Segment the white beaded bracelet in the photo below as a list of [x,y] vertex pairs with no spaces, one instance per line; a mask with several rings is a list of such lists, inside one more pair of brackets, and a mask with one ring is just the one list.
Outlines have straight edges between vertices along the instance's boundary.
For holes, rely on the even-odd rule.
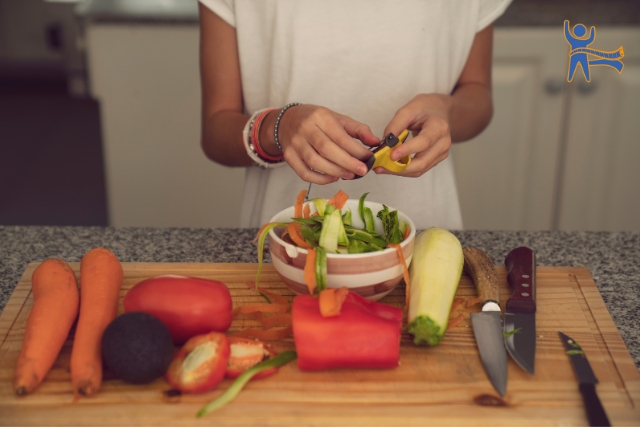
[[280,167],[285,165],[286,163],[283,159],[277,162],[269,162],[263,159],[258,155],[250,137],[252,128],[253,125],[257,116],[271,108],[266,108],[254,112],[244,127],[242,134],[244,147],[248,155],[256,166],[267,169]]

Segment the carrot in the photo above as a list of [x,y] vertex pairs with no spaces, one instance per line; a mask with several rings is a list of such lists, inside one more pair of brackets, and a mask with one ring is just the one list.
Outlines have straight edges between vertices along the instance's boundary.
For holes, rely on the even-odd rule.
[[463,319],[463,314],[459,314],[457,317],[452,320],[449,321],[449,323],[447,327],[447,331],[451,330],[452,329],[460,323]]
[[297,218],[302,218],[303,216],[303,206],[305,199],[306,194],[306,190],[301,190],[297,197],[296,198],[294,208],[294,217]]
[[411,230],[409,226],[407,225],[405,229],[403,237],[403,241],[407,239],[409,237]]
[[290,223],[287,227],[288,234],[296,245],[304,249],[310,249],[314,247],[305,241],[302,235],[301,228],[300,224],[294,221]]
[[[262,294],[270,300],[269,302],[273,301],[278,304],[282,304],[286,305],[289,304],[289,300],[285,296],[281,295],[268,291],[263,288],[257,288],[258,292]],[[255,283],[251,282],[246,282],[245,285],[251,289],[255,289]]]
[[401,246],[399,244],[391,243],[386,246],[390,248],[395,248],[403,268],[403,273],[406,286],[406,290],[405,291],[406,295],[405,302],[406,307],[408,310],[410,298],[410,277],[409,273],[408,268],[405,261]]
[[303,212],[303,217],[305,218],[309,218],[311,217],[310,210],[310,206],[308,203],[304,205]]
[[468,308],[478,303],[482,302],[482,297],[478,296],[478,297],[467,300],[465,304],[465,307]]
[[102,379],[101,337],[108,324],[116,318],[119,299],[119,293],[123,280],[123,272],[121,264],[112,252],[104,248],[96,248],[83,255],[80,266],[80,281],[81,297],[80,312],[73,345],[70,364],[71,380],[76,394],[91,396],[99,390]]
[[254,304],[247,304],[236,308],[232,310],[232,317],[253,313],[285,313],[289,309],[289,305],[274,304],[262,303],[256,303]]
[[465,300],[465,299],[461,297],[459,298],[455,298],[452,304],[451,310],[450,311],[452,312],[456,310],[458,306],[462,304]]
[[330,199],[329,199],[327,203],[333,206],[337,209],[340,210],[346,203],[348,199],[348,196],[344,191],[340,190]]
[[323,317],[332,317],[340,315],[342,305],[349,291],[345,286],[341,288],[329,288],[321,291],[319,297],[319,306],[320,312]]
[[304,271],[304,280],[308,287],[310,295],[314,295],[316,287],[316,278],[315,269],[316,253],[315,249],[308,249],[308,252],[305,264]]
[[281,340],[287,338],[292,335],[292,326],[288,326],[281,329],[271,329],[266,331],[259,329],[245,329],[236,333],[231,334],[228,336],[235,337],[248,337],[255,338],[261,340]]
[[67,338],[70,330],[77,316],[79,307],[79,297],[77,281],[74,272],[66,262],[60,259],[50,258],[41,263],[34,271],[32,275],[32,288],[34,303],[27,319],[22,347],[18,358],[14,374],[13,385],[16,395],[23,395],[33,392],[42,381],[54,363]]
[[263,330],[268,330],[275,327],[290,326],[292,323],[292,319],[291,314],[285,313],[287,314],[279,314],[267,317],[263,317],[261,321]]

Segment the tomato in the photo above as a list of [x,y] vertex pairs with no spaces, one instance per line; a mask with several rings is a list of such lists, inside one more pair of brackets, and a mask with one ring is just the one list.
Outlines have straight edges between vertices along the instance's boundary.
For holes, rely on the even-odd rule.
[[128,291],[124,298],[124,312],[137,311],[147,313],[161,320],[168,328],[175,344],[185,343],[189,338],[214,331],[223,332],[228,329],[232,321],[232,303],[230,293],[226,285],[218,281],[198,278],[178,276],[161,276],[141,281]]
[[230,352],[229,342],[224,334],[217,332],[213,332],[208,334],[196,336],[188,340],[172,360],[164,376],[171,386],[184,392],[199,393],[209,391],[216,387],[224,377]]
[[[240,337],[228,337],[230,348],[230,354],[225,375],[228,378],[236,378],[245,371],[254,366],[277,355],[274,349],[268,344],[263,341]],[[278,366],[256,374],[252,379],[257,379],[266,377],[272,375],[278,371]]]

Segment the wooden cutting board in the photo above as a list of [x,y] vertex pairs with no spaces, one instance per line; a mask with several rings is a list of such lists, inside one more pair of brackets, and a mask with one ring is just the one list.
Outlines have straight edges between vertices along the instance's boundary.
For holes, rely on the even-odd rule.
[[[391,370],[340,370],[310,373],[298,371],[295,362],[286,366],[276,376],[251,382],[232,404],[199,420],[194,417],[196,411],[230,385],[227,379],[215,390],[206,394],[169,397],[164,393],[169,387],[163,378],[143,387],[127,384],[105,373],[106,379],[98,395],[74,401],[68,372],[71,340],[66,343],[52,370],[36,393],[22,398],[16,397],[11,386],[13,371],[21,345],[26,319],[33,302],[31,292],[31,275],[37,264],[30,263],[0,318],[0,424],[5,425],[328,425],[588,425],[575,374],[556,332],[562,331],[578,341],[584,350],[600,383],[596,388],[613,425],[640,425],[640,375],[587,269],[562,267],[537,267],[537,334],[536,375],[530,376],[509,359],[507,393],[504,401],[498,399],[483,370],[469,321],[469,313],[480,308],[458,308],[452,316],[464,312],[464,321],[447,333],[440,345],[432,348],[414,346],[409,335],[403,335],[401,346],[401,366]],[[245,286],[255,278],[257,264],[123,263],[125,278],[121,296],[140,280],[162,274],[181,274],[221,280],[229,286],[235,305],[265,301]],[[292,298],[293,294],[286,288],[271,265],[266,265],[262,283],[265,288]],[[463,276],[457,295],[470,299],[477,294],[468,276]],[[400,286],[381,301],[400,307],[404,300],[404,286]],[[502,306],[509,295],[504,267],[497,267],[500,278]],[[253,321],[236,319],[230,332],[258,325]],[[274,343],[278,350],[294,349],[293,340]],[[76,272],[80,265],[71,263]]]

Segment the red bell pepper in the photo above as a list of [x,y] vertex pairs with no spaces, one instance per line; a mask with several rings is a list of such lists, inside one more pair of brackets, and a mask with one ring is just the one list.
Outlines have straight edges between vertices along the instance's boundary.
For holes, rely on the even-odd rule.
[[[249,369],[262,362],[271,359],[277,355],[274,349],[268,344],[259,340],[240,337],[228,337],[231,351],[227,364],[225,376],[228,378],[236,378]],[[257,379],[269,376],[277,372],[279,368],[275,367],[256,374],[252,379]]]
[[297,353],[299,369],[308,371],[338,368],[392,368],[398,366],[402,319],[402,310],[388,305],[368,300],[352,292],[348,292],[342,305],[339,316],[323,317],[320,311],[319,299],[308,295],[294,297],[292,312],[293,333]]
[[200,335],[189,339],[174,357],[165,375],[167,380],[171,386],[185,392],[199,393],[211,390],[217,386],[224,377],[230,352],[230,346],[226,336],[218,332],[214,332],[204,335]]

